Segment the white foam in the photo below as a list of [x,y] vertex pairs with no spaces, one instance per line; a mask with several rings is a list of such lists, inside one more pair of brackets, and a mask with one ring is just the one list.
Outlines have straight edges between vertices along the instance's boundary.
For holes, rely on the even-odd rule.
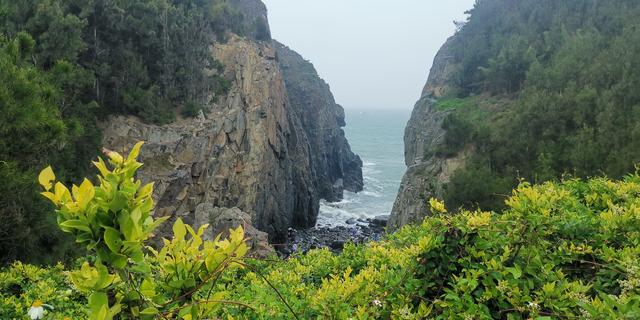
[[379,192],[371,191],[363,191],[362,193],[363,195],[372,197],[379,198],[383,196],[383,194]]
[[360,115],[344,130],[349,138],[354,151],[360,155],[363,161],[362,172],[364,183],[364,191],[357,193],[345,192],[343,201],[333,203],[321,202],[318,220],[318,226],[347,226],[346,221],[352,219],[372,218],[379,215],[390,214],[400,182],[401,177],[405,170],[402,144],[403,134],[402,128],[406,122],[408,114],[401,117],[388,118],[388,116],[377,114]]

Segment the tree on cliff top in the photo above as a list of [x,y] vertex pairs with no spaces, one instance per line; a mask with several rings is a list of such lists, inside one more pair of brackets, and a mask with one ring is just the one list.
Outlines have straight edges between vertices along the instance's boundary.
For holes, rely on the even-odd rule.
[[[522,178],[532,181],[543,181],[560,177],[566,174],[583,177],[605,174],[617,178],[631,171],[640,160],[640,129],[640,96],[636,87],[640,80],[640,23],[637,18],[640,13],[640,2],[627,0],[599,1],[593,0],[541,1],[479,0],[471,11],[468,22],[453,39],[451,46],[455,69],[449,80],[456,88],[457,98],[467,101],[481,101],[472,108],[463,108],[453,111],[456,117],[470,122],[474,128],[464,141],[458,141],[451,129],[447,134],[452,146],[472,145],[477,151],[467,167],[454,174],[445,197],[451,205],[473,207],[483,203],[502,204],[502,196]],[[492,181],[511,181],[489,194],[486,188],[477,188],[487,177],[488,172]],[[486,116],[477,117],[482,109]],[[490,101],[501,101],[502,107]],[[445,103],[451,97],[446,97],[439,104]],[[497,207],[482,205],[485,209]]]

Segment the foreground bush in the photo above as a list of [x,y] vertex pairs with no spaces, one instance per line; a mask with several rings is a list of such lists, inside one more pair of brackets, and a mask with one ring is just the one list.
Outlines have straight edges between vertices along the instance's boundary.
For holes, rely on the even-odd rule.
[[[77,243],[85,246],[89,255],[81,263],[81,267],[68,273],[68,277],[61,277],[50,271],[17,264],[2,275],[3,306],[0,310],[1,319],[13,318],[26,311],[26,306],[30,306],[28,314],[31,319],[39,319],[45,316],[45,309],[55,318],[56,313],[68,315],[86,314],[86,318],[98,320],[123,319],[152,319],[157,318],[202,319],[207,318],[224,304],[224,290],[214,290],[212,286],[224,273],[244,265],[242,258],[248,250],[242,227],[230,231],[229,240],[202,241],[205,225],[196,231],[177,218],[173,226],[173,239],[163,239],[164,246],[156,250],[144,243],[152,237],[155,229],[170,217],[155,219],[150,215],[153,208],[153,183],[142,186],[141,181],[135,179],[135,173],[142,165],[136,159],[142,145],[140,141],[126,158],[117,153],[105,149],[111,168],[100,158],[94,163],[99,172],[97,187],[87,178],[79,186],[73,185],[70,189],[60,182],[56,182],[56,177],[51,167],[44,168],[38,179],[44,190],[41,194],[55,205],[57,222],[61,230],[74,236]],[[58,294],[58,288],[70,287],[69,280],[75,290],[63,290],[65,295],[83,294],[82,305],[69,303]],[[57,311],[53,302],[62,310]]]
[[[493,319],[640,319],[640,177],[636,174],[617,182],[602,178],[585,181],[574,180],[533,186],[522,183],[506,202],[507,209],[499,213],[464,211],[458,214],[448,214],[443,203],[432,200],[431,205],[436,216],[425,219],[420,225],[408,226],[380,241],[358,246],[348,244],[342,254],[335,255],[326,250],[317,250],[285,260],[248,261],[245,268],[222,274],[210,289],[219,293],[217,299],[231,302],[210,310],[212,318],[233,319],[386,319]],[[30,278],[17,276],[25,266],[18,264],[0,273],[0,319],[23,314],[34,298],[61,306],[55,311],[62,315],[74,316],[82,312],[77,289],[61,276],[49,278],[48,274],[63,273],[59,266],[46,270],[30,267]],[[56,289],[47,293],[39,292],[44,283]]]
[[[464,211],[455,215],[447,214],[443,204],[432,200],[431,205],[437,215],[426,219],[419,225],[406,227],[381,242],[358,246],[349,245],[341,255],[335,256],[325,250],[314,251],[283,262],[260,262],[262,271],[285,295],[300,318],[343,319],[377,319],[381,318],[412,319],[434,318],[447,319],[589,319],[640,319],[640,175],[631,175],[618,183],[600,177],[586,182],[576,180],[533,186],[522,183],[506,202],[508,208],[500,213]],[[287,318],[285,306],[277,301],[255,273],[246,272],[239,281],[229,280],[225,287],[232,292],[231,298],[251,304],[257,311],[226,309],[221,312],[236,316],[262,319]]]

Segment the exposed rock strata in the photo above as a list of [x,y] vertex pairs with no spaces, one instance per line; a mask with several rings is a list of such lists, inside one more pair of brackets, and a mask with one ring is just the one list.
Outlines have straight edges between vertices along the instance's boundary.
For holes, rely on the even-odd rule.
[[[348,189],[357,191],[358,179],[361,187],[361,162],[349,149],[339,124],[345,125],[342,110],[319,98],[299,111],[300,104],[290,102],[283,74],[276,58],[276,52],[271,42],[259,42],[233,37],[225,44],[216,44],[211,54],[225,66],[224,76],[232,82],[230,92],[196,119],[182,119],[172,124],[161,126],[146,124],[133,117],[115,116],[104,124],[104,145],[112,150],[126,150],[140,139],[147,142],[141,151],[141,159],[145,164],[140,173],[141,180],[156,182],[157,215],[179,217],[192,224],[199,224],[208,219],[214,223],[213,230],[220,230],[217,220],[211,216],[220,208],[226,208],[225,215],[237,213],[240,219],[269,234],[271,241],[285,241],[288,227],[307,228],[315,225],[320,198],[330,195],[321,190],[332,189],[336,200],[342,193],[342,187],[334,188],[342,180]],[[320,148],[311,147],[319,139],[327,139]],[[308,96],[328,94],[314,90]],[[312,130],[304,124],[319,124]],[[335,166],[328,165],[316,159],[324,159]],[[168,228],[160,232],[171,233]]]
[[402,180],[389,223],[389,229],[395,229],[406,224],[419,221],[429,214],[428,199],[432,197],[442,198],[445,187],[454,171],[463,165],[470,155],[470,150],[466,150],[451,158],[438,157],[434,151],[443,142],[445,131],[442,127],[442,122],[450,111],[435,109],[436,100],[444,96],[450,90],[447,79],[454,66],[450,62],[451,58],[450,43],[454,38],[450,38],[439,51],[434,60],[427,83],[424,88],[422,96],[415,106],[410,119],[405,130],[405,162],[408,168]]
[[311,163],[313,170],[315,185],[320,197],[330,201],[341,201],[344,190],[358,192],[363,190],[362,163],[360,158],[352,152],[342,127],[345,126],[345,120],[344,109],[336,103],[328,84],[319,77],[313,65],[297,53],[282,44],[275,42],[278,60],[284,76],[287,91],[292,108],[300,116],[304,130],[309,140],[311,151]]

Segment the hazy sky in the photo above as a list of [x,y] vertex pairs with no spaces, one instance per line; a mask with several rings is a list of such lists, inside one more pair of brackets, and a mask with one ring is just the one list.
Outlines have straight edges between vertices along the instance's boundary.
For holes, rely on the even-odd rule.
[[453,20],[461,20],[465,18],[464,12],[472,7],[476,0],[263,0],[268,7],[270,23],[273,37],[295,50],[314,64],[321,77],[329,83],[337,101],[347,109],[410,109],[419,97],[428,76],[428,71],[438,49],[455,30]]

